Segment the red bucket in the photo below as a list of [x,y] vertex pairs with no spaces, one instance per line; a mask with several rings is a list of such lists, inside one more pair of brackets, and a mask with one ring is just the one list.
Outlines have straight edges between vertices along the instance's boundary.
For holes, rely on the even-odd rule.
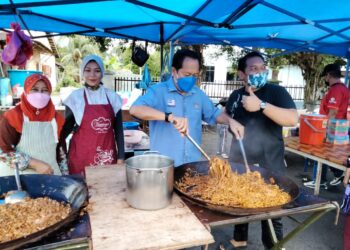
[[326,115],[310,114],[302,114],[304,115],[300,115],[300,128],[299,132],[300,142],[301,143],[305,144],[318,145],[322,144],[324,140],[326,135],[326,131],[327,123],[328,119]]

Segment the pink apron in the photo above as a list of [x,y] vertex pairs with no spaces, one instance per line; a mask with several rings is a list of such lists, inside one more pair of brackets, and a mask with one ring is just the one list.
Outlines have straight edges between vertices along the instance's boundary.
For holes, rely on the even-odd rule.
[[84,170],[86,166],[93,166],[108,165],[116,163],[116,146],[114,132],[114,126],[115,118],[113,109],[107,96],[108,104],[90,105],[87,100],[85,90],[84,95],[85,107],[82,121],[78,131],[74,133],[70,145],[68,160],[69,174],[78,174],[85,175]]

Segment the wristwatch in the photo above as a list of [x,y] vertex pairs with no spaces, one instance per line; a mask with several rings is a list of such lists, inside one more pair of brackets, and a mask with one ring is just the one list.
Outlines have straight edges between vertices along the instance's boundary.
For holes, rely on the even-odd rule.
[[165,112],[165,122],[169,122],[168,123],[170,122],[169,119],[170,114],[172,114],[172,112]]
[[260,109],[261,111],[265,110],[265,109],[267,105],[268,104],[264,101],[261,101],[260,104]]

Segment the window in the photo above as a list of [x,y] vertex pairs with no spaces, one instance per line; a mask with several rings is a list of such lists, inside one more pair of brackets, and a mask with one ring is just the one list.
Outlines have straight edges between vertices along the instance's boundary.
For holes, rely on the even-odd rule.
[[213,82],[214,80],[215,67],[213,66],[205,66],[205,76],[204,81],[209,82]]

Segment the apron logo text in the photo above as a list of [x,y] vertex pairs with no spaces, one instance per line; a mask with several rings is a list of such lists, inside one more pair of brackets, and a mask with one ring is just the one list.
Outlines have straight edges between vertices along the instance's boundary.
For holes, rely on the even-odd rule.
[[111,122],[110,119],[106,119],[103,117],[99,117],[99,118],[92,120],[91,125],[92,128],[99,133],[106,133],[111,126]]

